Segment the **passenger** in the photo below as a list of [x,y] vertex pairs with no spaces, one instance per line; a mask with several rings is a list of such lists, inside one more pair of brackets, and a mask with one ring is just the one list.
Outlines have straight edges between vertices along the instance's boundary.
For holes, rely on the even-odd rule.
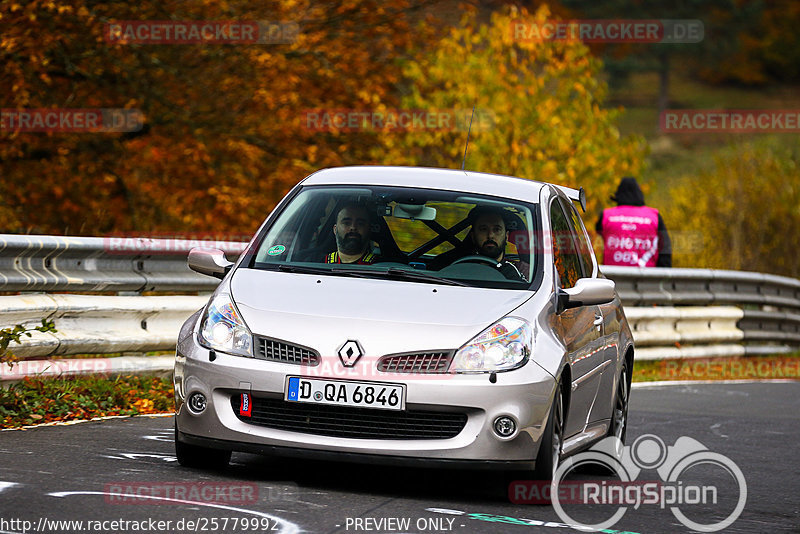
[[377,257],[369,250],[371,239],[370,221],[369,212],[365,206],[357,203],[352,203],[344,206],[338,211],[336,221],[333,227],[333,231],[336,239],[337,250],[326,255],[324,263],[353,264],[368,265],[374,263]]
[[529,268],[528,264],[517,259],[507,258],[505,252],[509,233],[507,221],[507,215],[502,208],[479,206],[472,209],[468,217],[473,223],[466,240],[472,247],[471,254],[484,256],[495,261],[497,269],[507,278],[513,280],[526,280],[526,276],[522,273],[527,273]]
[[657,209],[645,206],[644,195],[634,177],[623,177],[616,192],[611,198],[619,206],[605,209],[596,224],[596,232],[603,237],[604,244],[603,265],[650,267],[672,267],[672,254],[671,241],[663,220]]

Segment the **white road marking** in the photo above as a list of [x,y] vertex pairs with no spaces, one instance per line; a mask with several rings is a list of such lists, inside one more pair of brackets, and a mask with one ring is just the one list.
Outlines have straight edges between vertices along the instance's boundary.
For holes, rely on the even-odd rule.
[[0,481],[0,493],[9,488],[18,485],[17,483]]
[[166,462],[176,462],[177,460],[176,456],[151,453],[119,453],[119,456],[107,455],[103,455],[103,457],[120,460],[123,459],[130,459],[134,460],[142,458],[153,458],[160,459]]
[[152,435],[146,435],[141,437],[144,439],[158,441],[166,442],[170,442],[170,443],[174,441],[174,433],[171,431],[167,431],[160,434]]
[[298,503],[299,503],[314,507],[322,508],[326,508],[328,506],[326,505],[319,504],[317,503],[313,503],[305,501],[299,500],[294,500],[291,502]]
[[788,383],[797,382],[797,380],[791,379],[766,379],[762,380],[756,379],[743,379],[741,380],[715,380],[702,381],[698,380],[668,381],[634,382],[631,387],[637,389],[657,388],[659,387],[696,385],[731,384],[766,383]]
[[718,429],[723,425],[721,423],[717,423],[713,425],[712,424],[710,428],[713,433],[723,438],[727,438],[730,436],[720,433],[722,432]]
[[197,506],[214,508],[237,512],[265,518],[283,526],[278,534],[299,534],[304,531],[297,525],[285,519],[262,512],[220,504],[198,502],[164,497],[106,492],[92,491],[67,491],[65,492],[54,492],[47,495],[60,498],[64,497],[78,495],[98,495],[118,497],[128,497],[136,499],[150,499]]

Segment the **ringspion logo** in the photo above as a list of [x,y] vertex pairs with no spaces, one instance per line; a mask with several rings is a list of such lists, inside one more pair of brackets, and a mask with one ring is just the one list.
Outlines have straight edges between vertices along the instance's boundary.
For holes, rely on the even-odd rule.
[[[630,510],[645,505],[667,509],[685,526],[695,531],[714,532],[728,527],[736,521],[744,509],[747,499],[747,483],[741,470],[730,458],[710,450],[697,440],[686,436],[679,437],[673,445],[668,446],[657,436],[648,434],[638,437],[631,446],[626,446],[616,437],[606,438],[587,450],[570,457],[560,464],[553,477],[550,494],[553,506],[560,519],[566,523],[597,531],[611,528]],[[608,505],[613,511],[607,519],[592,523],[575,520],[575,512],[584,507],[574,507],[568,513],[561,498],[566,494],[559,489],[565,477],[584,466],[603,466],[615,475],[616,479],[578,482],[580,490],[566,493],[569,504],[590,505]],[[661,481],[638,482],[643,472],[655,470]],[[703,508],[711,505],[720,512],[713,515],[713,519],[701,518]],[[576,482],[567,481],[568,487],[574,487]],[[713,477],[713,482],[705,481],[703,477]],[[736,488],[733,493],[730,489],[732,485]]]

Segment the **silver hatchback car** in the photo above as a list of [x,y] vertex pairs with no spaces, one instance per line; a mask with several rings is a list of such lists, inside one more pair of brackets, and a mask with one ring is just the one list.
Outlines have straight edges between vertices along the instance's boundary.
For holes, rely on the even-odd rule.
[[184,466],[217,467],[228,464],[232,451],[358,461],[531,470],[540,480],[549,480],[560,460],[611,434],[624,440],[634,350],[632,335],[612,281],[602,277],[575,204],[586,206],[583,191],[518,178],[455,170],[368,166],[327,169],[314,173],[295,186],[268,217],[234,265],[217,249],[193,249],[188,257],[191,269],[223,279],[205,307],[187,320],[178,338],[174,378],[176,410],[175,442],[178,461]]

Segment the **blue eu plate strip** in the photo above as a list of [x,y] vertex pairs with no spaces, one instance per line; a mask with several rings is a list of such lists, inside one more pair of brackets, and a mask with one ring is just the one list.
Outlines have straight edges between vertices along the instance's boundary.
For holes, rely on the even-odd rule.
[[295,377],[291,377],[289,380],[287,399],[289,401],[298,401],[299,382],[299,378]]

